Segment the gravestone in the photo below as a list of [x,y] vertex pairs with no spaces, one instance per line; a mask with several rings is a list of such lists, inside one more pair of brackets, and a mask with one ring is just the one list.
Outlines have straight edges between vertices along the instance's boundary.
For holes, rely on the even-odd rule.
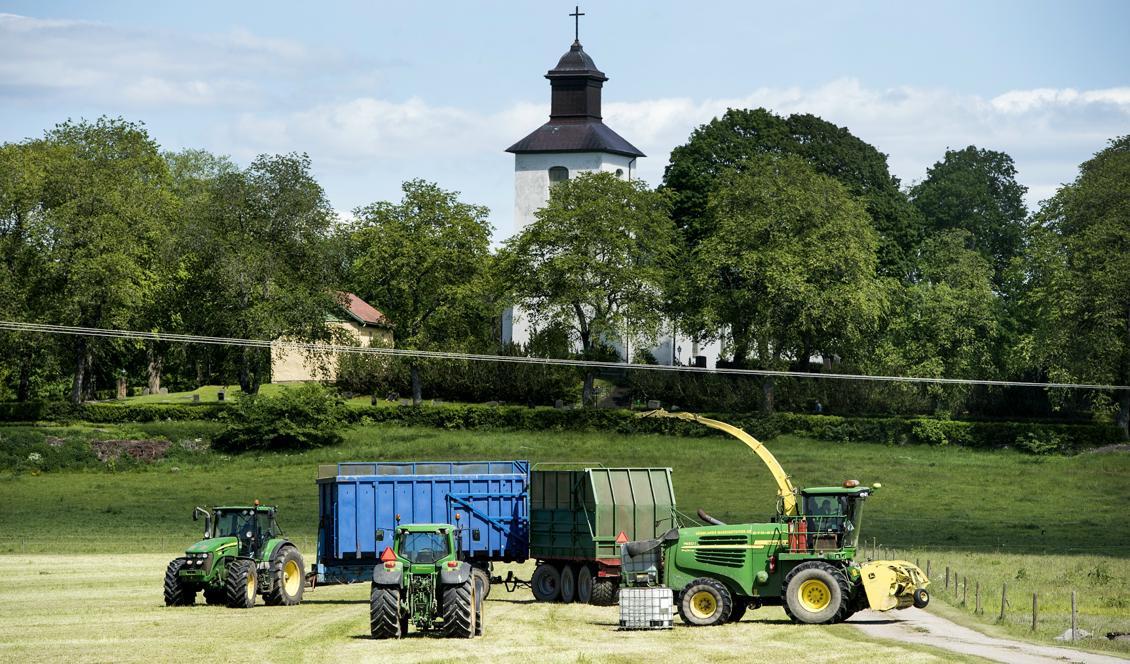
[[217,400],[223,402],[221,401],[225,401],[225,391],[220,389],[217,393]]
[[147,388],[143,388],[142,391],[142,396],[147,396],[150,394],[150,390]]
[[166,387],[162,387],[160,388],[159,389],[159,394],[162,395],[168,395],[170,390]]
[[649,400],[647,403],[647,410],[658,410],[661,406],[660,401],[656,400]]
[[376,406],[378,401],[376,394],[371,395],[371,406]]
[[194,403],[198,403],[202,400],[200,394],[193,394],[192,396],[192,400]]
[[398,405],[401,406],[410,406],[411,404],[411,400],[407,399],[399,399],[398,401]]
[[554,407],[557,409],[563,409],[564,405],[563,400],[559,399],[556,399],[554,403]]

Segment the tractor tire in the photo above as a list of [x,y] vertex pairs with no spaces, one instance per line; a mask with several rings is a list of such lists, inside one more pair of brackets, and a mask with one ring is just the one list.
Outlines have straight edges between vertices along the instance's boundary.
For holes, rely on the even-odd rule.
[[919,609],[923,609],[927,607],[930,601],[930,596],[927,590],[921,588],[915,590],[913,594],[913,606]]
[[540,602],[556,602],[560,595],[561,577],[560,571],[553,565],[549,563],[543,563],[537,566],[531,578],[531,590],[536,600]]
[[480,600],[485,601],[489,595],[491,588],[490,576],[485,570],[475,567],[472,571],[472,578],[475,582],[477,586],[476,590]]
[[576,575],[575,568],[570,564],[567,563],[562,566],[560,577],[560,599],[562,603],[568,604],[574,601],[576,594]]
[[167,567],[164,579],[164,600],[166,606],[192,606],[195,602],[196,590],[184,582],[179,576],[179,571],[185,562],[185,558],[178,558],[171,561]]
[[470,578],[465,583],[443,587],[442,604],[443,620],[442,629],[443,635],[450,638],[471,638],[475,635],[476,627],[476,598],[474,590],[475,586]]
[[252,608],[255,604],[257,592],[257,572],[254,562],[248,559],[237,559],[228,563],[225,586],[226,592],[227,606],[231,608],[238,608],[247,609]]
[[305,574],[303,558],[295,547],[290,545],[282,545],[272,558],[270,565],[270,572],[272,579],[271,589],[264,596],[264,600],[267,605],[277,606],[281,605],[290,606],[299,604],[302,600],[305,582]]
[[593,594],[593,574],[591,568],[586,565],[581,565],[577,573],[576,584],[576,602],[583,604],[587,604],[591,603]]
[[400,605],[400,588],[393,586],[379,586],[374,584],[371,588],[370,599],[370,629],[372,638],[378,639],[401,638],[407,632],[406,615],[401,616]]
[[697,578],[688,584],[682,592],[678,607],[681,618],[686,624],[694,626],[712,626],[726,623],[733,609],[733,599],[728,589],[720,582],[711,578]]
[[841,622],[850,614],[850,588],[847,577],[841,569],[823,561],[810,561],[800,564],[787,574],[784,580],[785,595],[783,605],[785,612],[792,621],[809,624],[829,624]]
[[616,604],[617,594],[617,586],[615,581],[598,577],[593,583],[592,587],[590,603],[596,606],[612,606]]
[[210,606],[225,605],[227,600],[226,589],[222,588],[213,588],[209,587],[204,589],[203,593],[206,603]]
[[745,598],[734,597],[733,600],[733,605],[729,616],[726,622],[733,623],[739,622],[744,616],[748,608],[748,604]]

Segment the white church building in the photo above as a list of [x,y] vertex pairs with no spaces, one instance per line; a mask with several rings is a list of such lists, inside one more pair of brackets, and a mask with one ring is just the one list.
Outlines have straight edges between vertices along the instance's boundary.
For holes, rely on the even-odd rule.
[[[646,155],[602,122],[601,97],[603,85],[609,78],[597,68],[592,58],[584,52],[579,40],[575,40],[569,50],[545,76],[551,82],[550,120],[505,150],[515,155],[515,223],[519,229],[534,221],[536,211],[548,203],[550,185],[584,172],[604,171],[629,180],[633,177],[638,159]],[[692,356],[698,354],[698,346],[689,341],[668,336],[657,340],[607,340],[627,362],[639,341],[644,341],[660,364],[693,364]],[[526,344],[531,336],[527,316],[518,308],[505,312],[502,323],[502,343]],[[717,358],[717,344],[712,344],[713,357]]]

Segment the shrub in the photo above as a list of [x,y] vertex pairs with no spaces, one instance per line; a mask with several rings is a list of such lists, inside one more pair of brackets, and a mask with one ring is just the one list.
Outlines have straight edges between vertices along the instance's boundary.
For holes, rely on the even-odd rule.
[[252,450],[302,450],[336,444],[342,441],[340,430],[347,424],[347,408],[339,398],[317,384],[307,384],[281,391],[277,396],[245,395],[236,401],[230,413],[231,424],[212,442],[213,449],[226,452],[240,452]]

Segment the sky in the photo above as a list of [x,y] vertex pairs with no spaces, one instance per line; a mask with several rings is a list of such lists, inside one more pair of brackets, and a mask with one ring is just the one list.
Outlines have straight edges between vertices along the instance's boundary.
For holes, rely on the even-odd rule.
[[[543,76],[572,44],[574,3],[544,1],[418,2],[148,1],[0,1],[0,142],[37,137],[60,121],[109,115],[143,122],[163,149],[201,148],[230,156],[244,166],[261,153],[307,152],[331,203],[342,215],[377,200],[399,200],[402,181],[422,177],[490,209],[497,243],[513,234],[513,157],[504,150],[548,119],[550,86]],[[583,3],[579,39],[609,80],[603,89],[604,122],[649,156],[639,160],[639,176],[658,185],[672,147],[685,143],[693,129],[733,107],[765,107],[779,114],[812,113],[843,127],[887,154],[891,171],[905,186],[920,180],[945,151],[970,145],[1008,152],[1014,159],[1032,207],[1075,178],[1078,165],[1116,136],[1130,133],[1130,0],[930,2],[871,1],[803,2],[606,0]]]

